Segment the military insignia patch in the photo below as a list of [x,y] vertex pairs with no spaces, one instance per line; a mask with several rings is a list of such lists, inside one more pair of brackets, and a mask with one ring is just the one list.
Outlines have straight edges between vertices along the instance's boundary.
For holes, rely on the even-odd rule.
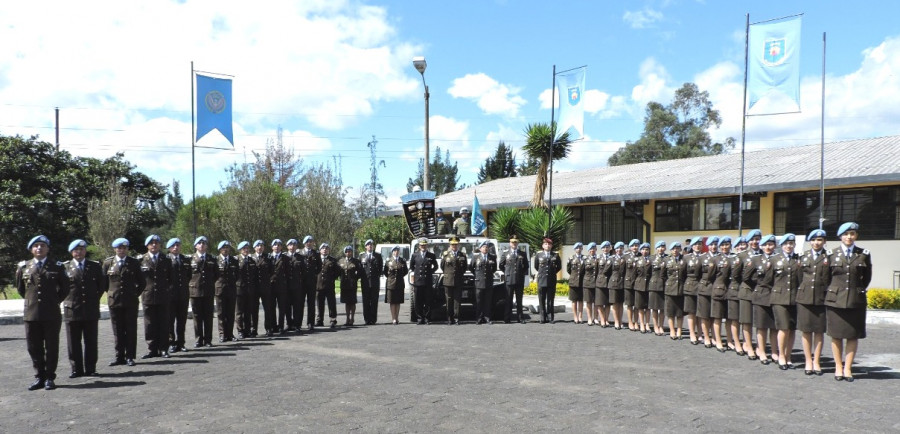
[[786,40],[782,38],[780,39],[774,39],[765,41],[764,46],[763,61],[770,66],[780,65],[785,58],[785,50]]
[[572,87],[568,88],[568,99],[569,105],[574,106],[578,105],[581,99],[581,95],[580,88],[576,86],[577,87]]
[[211,113],[216,114],[221,113],[225,109],[227,102],[223,94],[216,90],[212,90],[206,94],[204,99],[206,107]]

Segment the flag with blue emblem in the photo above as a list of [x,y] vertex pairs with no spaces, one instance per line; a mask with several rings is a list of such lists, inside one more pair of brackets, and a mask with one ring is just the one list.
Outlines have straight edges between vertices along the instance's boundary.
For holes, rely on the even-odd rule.
[[214,77],[196,74],[197,91],[196,96],[196,132],[195,140],[197,141],[213,130],[218,130],[233,146],[232,119],[232,79]]
[[481,235],[485,231],[487,226],[486,221],[482,213],[478,199],[476,193],[474,197],[474,201],[473,205],[472,214],[471,231],[472,235]]
[[748,89],[749,103],[748,110],[763,98],[772,97],[787,97],[796,104],[798,111],[800,106],[800,94],[799,79],[800,75],[801,15],[789,18],[750,25],[748,45]]
[[557,122],[558,134],[569,131],[570,135],[570,140],[577,140],[583,138],[584,110],[583,98],[585,90],[585,77],[586,67],[581,67],[573,70],[557,74],[556,82],[559,99],[559,112]]

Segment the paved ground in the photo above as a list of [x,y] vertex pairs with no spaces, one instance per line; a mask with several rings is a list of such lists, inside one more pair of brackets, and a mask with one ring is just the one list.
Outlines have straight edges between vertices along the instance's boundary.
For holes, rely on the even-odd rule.
[[[32,375],[22,325],[0,325],[0,405],[5,410],[0,418],[0,432],[190,432],[426,432],[612,431],[667,432],[898,432],[900,426],[900,328],[892,325],[869,325],[869,337],[861,342],[854,384],[832,380],[832,359],[826,358],[824,377],[804,376],[802,370],[782,371],[737,356],[652,335],[573,325],[570,313],[556,315],[565,322],[552,325],[528,324],[396,326],[382,324],[218,345],[128,367],[99,367],[101,377],[69,379],[63,338],[57,391],[26,391]],[[109,320],[100,321],[101,362],[111,359],[112,343]],[[388,310],[381,304],[378,320],[388,322]],[[794,361],[802,361],[802,352],[796,351]]]

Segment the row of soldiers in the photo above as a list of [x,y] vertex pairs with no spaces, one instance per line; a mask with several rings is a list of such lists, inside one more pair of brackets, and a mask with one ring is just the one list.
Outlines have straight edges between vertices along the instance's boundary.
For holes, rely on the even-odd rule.
[[[724,352],[730,350],[766,364],[776,362],[782,370],[792,369],[791,354],[797,329],[802,333],[806,375],[822,375],[819,360],[825,332],[832,338],[832,350],[837,364],[836,379],[852,381],[850,369],[857,349],[857,340],[865,337],[866,290],[872,275],[870,251],[856,246],[859,226],[851,221],[839,227],[840,248],[825,250],[826,232],[820,229],[813,230],[807,237],[811,248],[801,255],[796,250],[796,236],[792,234],[762,236],[759,230],[750,231],[746,237],[695,237],[688,242],[686,254],[680,241],[667,246],[664,241],[657,241],[653,255],[648,244],[632,239],[627,248],[623,242],[586,245],[588,255],[582,254],[584,247],[580,242],[574,245],[575,254],[568,260],[570,294],[576,323],[584,323],[583,312],[587,310],[587,324],[608,327],[611,309],[615,329],[621,329],[625,320],[631,330],[646,333],[653,333],[664,336],[663,318],[668,318],[670,339],[681,339],[682,321],[686,315],[691,343]],[[726,342],[722,340],[721,328],[725,320]],[[771,344],[771,359],[766,351],[767,338]],[[753,345],[753,327],[757,346]]]
[[143,305],[144,336],[149,350],[141,358],[169,357],[170,353],[185,351],[185,329],[189,304],[193,315],[195,348],[213,345],[213,317],[217,313],[219,343],[258,336],[260,303],[264,311],[263,325],[266,336],[301,330],[307,313],[306,328],[323,327],[326,301],[331,328],[336,327],[335,281],[340,280],[341,301],[347,306],[347,325],[354,325],[357,288],[361,286],[364,320],[367,325],[376,323],[380,276],[384,271],[384,263],[372,240],[366,240],[365,251],[356,257],[351,246],[345,247],[341,259],[332,258],[329,243],[323,243],[315,250],[313,236],[305,236],[302,247],[292,238],[285,245],[279,238],[272,241],[270,254],[262,240],[237,244],[238,255],[232,255],[231,242],[223,241],[217,245],[217,254],[210,251],[208,238],[202,236],[195,238],[193,255],[182,254],[182,242],[177,238],[168,239],[163,252],[162,239],[156,234],[145,239],[147,254],[129,256],[130,242],[122,237],[111,242],[116,254],[100,262],[87,260],[87,243],[80,239],[70,242],[68,249],[72,259],[65,262],[49,260],[50,240],[39,234],[26,245],[33,258],[18,263],[15,280],[16,289],[24,299],[24,319],[27,345],[35,373],[30,390],[55,388],[61,322],[65,320],[68,353],[72,378],[97,375],[99,305],[102,294],[106,292],[114,338],[115,357],[108,365],[135,366],[138,308]]

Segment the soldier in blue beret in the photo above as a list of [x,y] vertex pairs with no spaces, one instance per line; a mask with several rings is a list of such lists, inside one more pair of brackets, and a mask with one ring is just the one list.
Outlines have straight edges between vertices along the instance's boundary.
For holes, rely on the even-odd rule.
[[185,347],[185,332],[188,308],[190,301],[190,291],[189,284],[192,276],[191,257],[186,255],[182,254],[182,244],[180,238],[170,238],[166,244],[167,256],[172,265],[171,289],[169,309],[168,330],[169,353],[174,353],[188,351]]
[[852,366],[858,347],[858,340],[866,337],[866,329],[867,289],[872,279],[872,264],[870,251],[854,244],[858,238],[859,225],[854,222],[845,222],[838,228],[837,235],[840,239],[840,245],[829,254],[830,280],[825,297],[827,334],[831,337],[831,344],[835,367],[835,380],[852,382],[854,378],[852,374]]
[[216,310],[217,311],[219,343],[239,340],[234,335],[237,289],[237,283],[239,272],[239,265],[237,260],[232,254],[230,241],[224,240],[219,243],[218,247],[219,255],[217,259],[219,272],[215,285]]
[[137,322],[139,303],[139,297],[143,291],[145,286],[144,276],[141,270],[140,261],[128,255],[130,243],[124,238],[119,238],[111,242],[116,254],[104,260],[102,267],[103,279],[103,289],[107,292],[110,318],[114,334],[115,358],[108,365],[113,366],[122,365],[135,366],[137,331]]
[[169,358],[168,334],[170,326],[168,308],[171,301],[172,273],[172,264],[169,258],[162,252],[161,238],[157,235],[149,235],[144,242],[148,250],[146,254],[137,257],[141,264],[141,268],[145,282],[145,287],[141,297],[141,303],[144,309],[143,316],[145,336],[148,346],[148,351],[141,359],[147,359],[155,357]]
[[259,275],[256,261],[251,258],[251,249],[249,241],[243,241],[238,244],[238,249],[239,253],[236,257],[238,264],[238,273],[236,283],[236,307],[235,320],[238,333],[237,339],[242,339],[250,337],[254,337],[255,331],[253,324],[253,314],[258,314],[259,307],[257,303],[259,299],[258,291],[259,281]]
[[363,265],[361,261],[353,256],[353,247],[348,245],[343,248],[343,254],[342,258],[338,260],[338,264],[340,281],[340,297],[339,301],[345,305],[345,310],[346,318],[344,326],[353,326],[355,322],[355,317],[356,305],[358,301],[357,292],[360,278],[363,277]]
[[566,266],[569,277],[569,300],[571,301],[575,324],[579,324],[583,321],[584,284],[585,266],[586,262],[585,257],[582,253],[583,245],[581,242],[576,242],[573,246],[574,253],[567,262]]
[[384,267],[384,260],[382,254],[375,251],[375,242],[371,239],[367,239],[364,245],[365,251],[360,254],[358,258],[362,266],[362,306],[364,321],[366,325],[374,325],[377,321],[378,302],[380,289],[380,276],[382,275]]
[[826,239],[826,232],[821,229],[815,229],[808,235],[807,240],[810,244],[810,249],[803,254],[800,259],[801,282],[796,295],[797,323],[797,328],[800,332],[805,359],[804,371],[806,375],[822,375],[820,360],[826,327],[826,311],[824,300],[830,273],[825,247]]
[[219,273],[219,267],[215,256],[209,252],[209,244],[206,236],[200,236],[194,242],[195,252],[191,258],[191,265],[192,273],[189,287],[190,287],[191,310],[193,315],[195,338],[195,348],[200,348],[204,346],[212,347],[212,326],[214,314],[214,300],[216,289],[216,283]]
[[66,334],[68,345],[68,352],[69,360],[72,370],[69,378],[74,378],[84,375],[95,376],[98,357],[98,322],[100,318],[99,302],[102,292],[101,282],[103,277],[100,263],[86,259],[86,252],[87,243],[80,238],[71,242],[68,247],[72,259],[64,263],[65,270],[69,278],[69,291],[64,301],[65,309]]

